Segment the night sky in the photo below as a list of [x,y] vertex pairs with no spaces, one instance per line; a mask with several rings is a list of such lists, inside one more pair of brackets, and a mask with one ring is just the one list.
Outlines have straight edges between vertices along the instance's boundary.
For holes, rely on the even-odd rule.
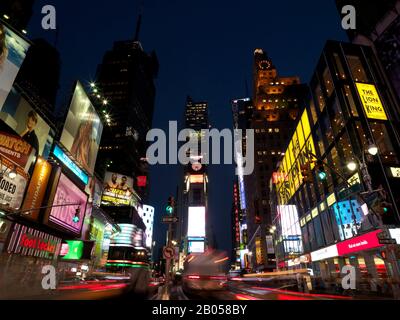
[[[309,81],[326,40],[347,40],[341,27],[339,16],[333,0],[283,1],[249,0],[244,1],[212,0],[193,1],[185,0],[146,0],[140,41],[147,52],[155,50],[160,61],[160,72],[156,83],[157,89],[156,107],[153,128],[168,128],[168,120],[182,120],[186,96],[191,95],[194,100],[209,101],[210,121],[213,127],[220,129],[233,127],[229,100],[246,96],[245,81],[249,83],[250,95],[252,91],[252,56],[255,48],[264,48],[272,59],[280,74],[284,76],[299,75],[304,83]],[[74,80],[89,81],[94,79],[97,66],[101,61],[105,51],[111,48],[114,41],[133,38],[136,24],[140,0],[122,0],[105,1],[89,0],[73,0],[63,1],[37,0],[33,19],[28,30],[30,38],[44,37],[54,44],[56,32],[41,30],[41,7],[52,3],[57,9],[58,44],[62,60],[62,76],[58,104],[62,107],[68,99]],[[230,216],[234,170],[233,166],[216,166],[209,169],[210,182],[209,208],[216,239],[220,249],[231,251]],[[154,166],[151,171],[151,185],[150,204],[156,208],[156,221],[160,220],[168,196],[175,193],[178,182],[178,171],[176,166]],[[157,222],[154,237],[158,244],[165,241],[166,229]]]

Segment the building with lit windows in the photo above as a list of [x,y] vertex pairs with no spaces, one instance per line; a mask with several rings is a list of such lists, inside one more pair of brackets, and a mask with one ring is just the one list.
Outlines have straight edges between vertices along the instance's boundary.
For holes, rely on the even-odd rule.
[[[180,259],[183,261],[188,254],[204,253],[209,245],[209,241],[212,237],[210,225],[206,225],[208,221],[208,178],[207,165],[201,163],[204,156],[203,151],[199,152],[194,150],[187,150],[188,155],[196,162],[190,163],[182,167],[183,175],[183,179],[178,192],[178,212],[179,222],[176,228],[175,238],[180,244]],[[209,128],[208,115],[208,102],[195,102],[189,96],[186,101],[185,116],[185,128],[194,130],[196,136],[198,141],[198,150],[201,150],[200,147],[203,137],[200,130],[205,130]]]
[[[277,258],[277,265],[280,270],[307,267],[312,269],[315,276],[320,277],[329,285],[338,281],[343,266],[349,264],[357,268],[357,284],[364,283],[369,276],[382,280],[392,275],[393,266],[388,260],[383,259],[385,247],[379,240],[380,225],[373,212],[382,216],[383,223],[394,235],[399,225],[400,175],[399,154],[400,150],[399,129],[400,111],[390,84],[386,80],[371,48],[352,44],[328,41],[323,51],[310,85],[312,98],[296,125],[296,130],[286,148],[285,155],[269,183],[273,191],[271,197],[271,209],[274,213],[274,241]],[[321,159],[326,164],[321,167],[310,159]],[[308,168],[306,176],[302,171],[304,164]],[[310,153],[316,156],[309,158]]]
[[396,92],[400,100],[400,40],[398,35],[400,34],[400,0],[371,0],[367,1],[357,0],[335,0],[340,13],[344,5],[351,5],[355,7],[356,11],[356,18],[357,28],[354,30],[346,30],[351,41],[355,44],[372,46],[374,49],[390,81],[392,82],[393,88]]
[[272,218],[269,201],[270,190],[268,182],[277,164],[282,158],[286,144],[302,109],[304,108],[308,92],[307,86],[300,83],[300,79],[296,77],[283,77],[279,75],[277,69],[265,52],[261,48],[254,51],[254,86],[253,101],[254,107],[249,129],[255,129],[255,169],[253,174],[245,178],[247,206],[247,228],[249,253],[252,258],[252,267],[256,270],[272,270],[276,267],[274,255],[271,251],[267,252],[267,241],[268,231],[272,223]]

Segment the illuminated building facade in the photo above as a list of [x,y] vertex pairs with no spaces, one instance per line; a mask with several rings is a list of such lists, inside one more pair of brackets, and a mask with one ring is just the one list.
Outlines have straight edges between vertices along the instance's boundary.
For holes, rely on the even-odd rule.
[[400,40],[398,36],[400,33],[400,0],[371,0],[367,2],[360,0],[335,0],[340,13],[344,5],[351,5],[355,7],[356,11],[356,20],[357,26],[356,30],[348,30],[347,33],[351,41],[355,44],[372,46],[373,47],[397,94],[397,96],[400,100]]
[[[369,275],[376,278],[383,278],[390,274],[391,267],[387,260],[382,259],[383,246],[377,237],[379,225],[371,213],[372,209],[382,216],[383,223],[394,230],[399,226],[400,174],[399,106],[390,87],[377,63],[376,58],[371,48],[352,44],[329,41],[323,51],[310,85],[312,97],[296,126],[296,130],[286,148],[284,159],[280,162],[270,183],[272,189],[271,208],[274,213],[274,239],[278,269],[312,268],[314,275],[328,281],[339,277],[343,266],[351,264],[357,268],[357,282]],[[313,153],[327,164],[323,168],[327,177],[318,174],[319,165],[309,164],[310,174],[305,176],[300,169],[308,160],[308,153]],[[355,170],[351,171],[350,163],[356,163]],[[373,147],[377,146],[377,154],[373,156]],[[381,211],[383,200],[387,208]]]
[[[195,153],[194,150],[187,150],[191,158],[196,160],[196,163],[187,165],[183,167],[183,180],[179,191],[178,200],[178,209],[179,223],[176,230],[176,238],[180,243],[180,250],[182,258],[191,253],[202,253],[209,247],[209,239],[213,237],[210,233],[211,228],[208,224],[208,179],[207,166],[201,163],[204,153],[200,152]],[[185,128],[194,130],[198,140],[199,146],[199,151],[203,136],[200,130],[205,130],[209,128],[208,115],[208,102],[194,102],[189,96],[186,101],[185,116]]]
[[268,230],[272,223],[272,218],[269,201],[270,190],[268,182],[271,177],[275,167],[282,158],[285,146],[293,129],[300,112],[304,108],[308,90],[306,85],[301,84],[299,77],[281,77],[270,59],[262,49],[256,49],[254,53],[254,95],[253,99],[254,107],[249,129],[255,129],[255,169],[253,174],[245,179],[247,200],[248,249],[251,256],[253,269],[272,271],[276,267],[274,255],[267,252],[267,242]]

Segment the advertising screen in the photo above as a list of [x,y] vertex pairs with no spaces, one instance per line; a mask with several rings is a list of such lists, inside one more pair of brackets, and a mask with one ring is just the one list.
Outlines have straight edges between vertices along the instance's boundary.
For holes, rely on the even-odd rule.
[[86,93],[82,85],[78,82],[76,86],[60,140],[61,144],[70,152],[73,157],[89,174],[93,174],[103,129],[103,126],[97,113]]
[[[52,208],[49,214],[48,221],[60,227],[76,234],[80,234],[85,215],[86,206],[88,198],[87,194],[82,191],[69,179],[63,174],[61,174],[58,183],[53,202],[53,206],[58,206]],[[78,218],[80,219],[73,219]]]
[[204,253],[204,247],[205,249],[204,242],[189,242],[188,245],[188,252],[191,253]]
[[[19,210],[22,204],[23,198],[27,184],[28,178],[27,174],[21,169],[17,167],[16,170],[17,176],[12,180],[7,173],[0,179],[0,204],[12,208],[10,209]],[[13,169],[13,165],[8,161],[6,159],[2,159],[0,166],[0,171],[9,173]]]
[[28,190],[21,209],[24,211],[23,214],[24,217],[34,220],[38,220],[40,210],[36,209],[41,207],[45,194],[48,183],[52,169],[52,166],[47,161],[40,157],[39,157],[36,163],[34,171],[29,183]]
[[24,60],[28,51],[30,44],[0,22],[0,111],[11,89],[15,79]]
[[130,206],[132,203],[132,199],[135,198],[136,194],[133,188],[133,178],[127,176],[112,172],[106,172],[105,179],[104,188],[102,198],[102,204],[110,206]]
[[13,88],[7,98],[3,106],[0,111],[0,118],[19,135],[22,139],[30,144],[35,150],[35,154],[47,158],[51,150],[51,147],[53,143],[53,134],[51,133],[51,129],[47,122],[35,112],[30,103],[18,93],[16,89]]
[[188,218],[188,232],[187,236],[190,237],[205,237],[205,207],[189,207]]

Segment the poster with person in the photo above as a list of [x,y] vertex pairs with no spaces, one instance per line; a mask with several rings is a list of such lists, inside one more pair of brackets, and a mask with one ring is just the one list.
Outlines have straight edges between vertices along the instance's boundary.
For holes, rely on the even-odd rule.
[[28,42],[0,22],[0,109],[1,109],[12,87],[16,77],[29,49],[30,45]]
[[95,109],[85,91],[81,83],[77,82],[72,99],[60,140],[61,144],[70,152],[72,156],[90,175],[93,174],[99,148],[99,146],[103,129],[103,125]]
[[29,143],[35,150],[35,155],[47,159],[51,150],[54,138],[54,132],[46,121],[35,111],[30,103],[19,93],[17,89],[13,87],[10,92],[3,106],[0,111],[0,118],[21,137],[25,141]]
[[104,188],[102,198],[102,205],[119,206],[128,206],[132,204],[132,199],[136,194],[133,188],[133,178],[120,174],[112,172],[106,172],[105,179]]

